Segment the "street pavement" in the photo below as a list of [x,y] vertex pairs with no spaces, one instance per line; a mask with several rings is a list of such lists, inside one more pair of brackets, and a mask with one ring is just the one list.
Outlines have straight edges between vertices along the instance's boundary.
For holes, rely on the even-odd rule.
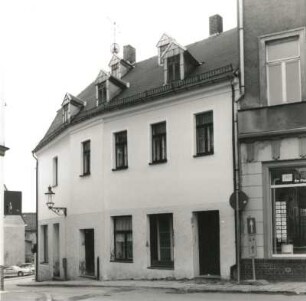
[[19,286],[36,287],[99,287],[108,288],[153,289],[170,289],[182,293],[209,292],[248,293],[275,294],[298,295],[306,295],[306,280],[303,282],[268,282],[263,280],[251,281],[246,281],[239,284],[237,282],[224,280],[217,280],[200,278],[189,280],[125,280],[107,281],[99,281],[80,278],[79,280],[63,281],[47,281],[41,282],[29,281],[25,283],[20,283]]

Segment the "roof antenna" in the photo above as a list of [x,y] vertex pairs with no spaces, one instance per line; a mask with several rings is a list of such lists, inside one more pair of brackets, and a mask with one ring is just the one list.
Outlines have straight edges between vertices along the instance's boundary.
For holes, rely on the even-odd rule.
[[111,46],[111,50],[110,48],[112,54],[118,54],[120,50],[119,44],[117,43],[116,42],[116,26],[117,28],[116,22],[113,22],[114,38],[114,42]]

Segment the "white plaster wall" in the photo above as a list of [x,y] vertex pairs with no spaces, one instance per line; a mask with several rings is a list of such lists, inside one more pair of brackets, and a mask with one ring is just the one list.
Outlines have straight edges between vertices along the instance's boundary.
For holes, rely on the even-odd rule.
[[[109,262],[110,255],[106,256],[107,271],[104,277],[115,278],[159,278],[163,277],[190,278],[198,275],[194,263],[194,250],[197,246],[194,241],[192,215],[193,211],[220,210],[220,231],[221,273],[223,277],[229,277],[230,267],[235,263],[234,224],[233,211],[228,204],[229,196],[233,190],[232,169],[231,97],[229,88],[212,92],[196,94],[192,97],[182,95],[180,100],[114,117],[105,120],[104,129],[104,155],[106,223],[106,245],[109,249],[104,252],[109,253],[112,245],[112,229],[110,216],[131,214],[133,218],[133,241],[134,263]],[[173,223],[175,240],[174,255],[174,270],[164,270],[148,269],[150,261],[147,214],[173,212]],[[195,134],[194,114],[203,112],[213,110],[214,122],[214,155],[194,158],[195,150]],[[148,165],[151,161],[151,132],[150,125],[161,121],[167,121],[167,163],[155,165]],[[114,167],[114,154],[113,137],[114,133],[126,129],[128,133],[128,170],[111,171]]]

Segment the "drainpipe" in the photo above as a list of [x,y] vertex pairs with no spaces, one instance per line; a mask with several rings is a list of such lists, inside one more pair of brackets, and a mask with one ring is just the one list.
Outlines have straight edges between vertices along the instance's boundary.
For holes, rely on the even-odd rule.
[[36,161],[36,197],[36,254],[35,271],[35,281],[38,281],[38,260],[39,262],[38,253],[38,158],[36,157],[34,152],[32,152],[32,155],[33,157]]
[[232,137],[233,159],[233,180],[236,207],[235,212],[235,232],[236,254],[237,280],[238,283],[240,283],[241,277],[241,212],[239,209],[240,176],[240,144],[238,138],[238,107],[239,103],[244,96],[245,92],[244,69],[244,39],[243,16],[243,0],[237,0],[238,34],[239,63],[239,79],[240,95],[236,101],[235,88],[234,81],[231,82],[232,94]]

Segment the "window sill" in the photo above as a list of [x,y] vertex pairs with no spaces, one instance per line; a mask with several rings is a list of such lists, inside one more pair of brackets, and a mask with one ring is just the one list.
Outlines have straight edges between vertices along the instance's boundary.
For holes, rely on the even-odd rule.
[[112,169],[112,171],[116,171],[129,169],[128,168],[128,166],[122,166],[124,167],[119,167]]
[[194,158],[206,156],[212,155],[215,153],[213,152],[210,152],[206,153],[200,153],[193,156]]
[[48,262],[40,262],[40,265],[48,265],[50,263]]
[[80,177],[86,177],[90,176],[90,173],[84,173],[86,174],[81,174]]
[[113,259],[115,260],[110,260],[110,262],[115,263],[133,263],[133,260],[127,260]]
[[160,164],[167,163],[167,159],[165,159],[163,160],[151,162],[150,161],[149,165],[156,165]]

